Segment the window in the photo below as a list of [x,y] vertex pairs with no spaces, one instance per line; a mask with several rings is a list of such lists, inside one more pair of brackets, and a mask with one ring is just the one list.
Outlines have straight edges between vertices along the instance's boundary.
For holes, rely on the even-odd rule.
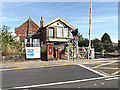
[[34,35],[36,32],[33,32]]
[[49,28],[49,38],[53,38],[53,34],[54,30],[53,32],[54,29],[53,28]]
[[64,28],[64,36],[65,38],[68,37],[68,28]]
[[32,32],[33,31],[29,30],[29,34],[32,34]]
[[61,27],[57,27],[57,37],[63,37],[63,28]]

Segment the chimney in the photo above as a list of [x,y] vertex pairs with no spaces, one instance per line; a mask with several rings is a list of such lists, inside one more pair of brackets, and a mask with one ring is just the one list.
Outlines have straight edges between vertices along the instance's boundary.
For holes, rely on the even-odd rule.
[[43,17],[41,15],[40,27],[44,26],[43,25]]

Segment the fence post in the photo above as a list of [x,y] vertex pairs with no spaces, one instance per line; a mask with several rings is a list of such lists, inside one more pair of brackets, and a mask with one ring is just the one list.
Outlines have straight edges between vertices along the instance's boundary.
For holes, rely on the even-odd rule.
[[70,47],[67,47],[67,54],[68,56],[67,57],[69,61],[70,59]]
[[91,48],[91,59],[94,59],[94,48]]
[[32,47],[32,38],[30,38],[30,47]]

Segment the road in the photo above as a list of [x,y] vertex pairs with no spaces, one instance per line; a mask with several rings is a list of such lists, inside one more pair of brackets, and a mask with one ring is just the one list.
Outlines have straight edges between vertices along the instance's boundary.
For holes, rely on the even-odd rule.
[[[25,69],[8,70],[2,71],[2,85],[3,89],[19,89],[26,88],[33,89],[38,88],[36,89],[43,88],[118,88],[118,82],[119,70],[114,68],[117,68],[118,64],[117,66],[118,61],[116,60],[104,62],[106,61],[105,59],[103,64],[103,62],[95,63],[86,63],[82,65],[79,64],[75,65],[70,65],[56,66],[50,67]],[[111,68],[112,67],[108,65],[117,65],[112,69]],[[102,67],[105,66],[104,69],[102,68],[102,70],[97,70],[101,67]],[[111,70],[108,69],[109,68],[110,68]],[[113,89],[116,90],[118,89]],[[106,68],[105,67],[107,67],[107,69]]]

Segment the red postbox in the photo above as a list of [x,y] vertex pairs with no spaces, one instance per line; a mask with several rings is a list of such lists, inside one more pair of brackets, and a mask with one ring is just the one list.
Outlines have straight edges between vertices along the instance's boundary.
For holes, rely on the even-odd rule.
[[52,53],[53,49],[52,51],[53,46],[49,46],[49,55],[52,55],[53,51]]
[[54,43],[47,43],[47,60],[53,60],[54,59],[54,55],[53,57],[54,54],[54,50],[53,47]]

